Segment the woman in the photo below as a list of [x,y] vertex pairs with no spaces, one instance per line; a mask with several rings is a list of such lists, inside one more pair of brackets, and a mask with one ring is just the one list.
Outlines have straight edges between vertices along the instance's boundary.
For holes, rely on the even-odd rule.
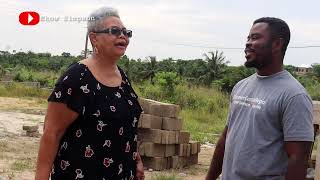
[[40,144],[37,166],[36,176],[35,180],[48,180],[50,175],[52,180],[85,179],[91,180],[124,179],[144,179],[143,165],[139,154],[137,151],[137,126],[139,117],[142,110],[137,100],[137,96],[131,87],[130,83],[126,75],[116,64],[120,57],[124,54],[129,42],[132,32],[124,27],[116,10],[109,8],[100,8],[89,16],[94,19],[88,22],[88,33],[93,49],[93,55],[90,57],[70,66],[63,76],[59,79],[53,91],[48,100],[48,108],[45,120],[44,132]]

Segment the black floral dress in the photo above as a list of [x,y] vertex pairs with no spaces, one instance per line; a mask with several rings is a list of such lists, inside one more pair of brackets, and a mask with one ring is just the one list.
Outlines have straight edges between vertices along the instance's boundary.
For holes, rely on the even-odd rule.
[[124,72],[119,67],[122,77],[122,84],[118,87],[109,87],[104,85],[97,81],[86,65],[78,63],[75,63],[68,68],[64,75],[60,77],[48,101],[64,103],[71,109],[79,114],[77,118],[67,129],[60,142],[59,148],[53,164],[51,175],[51,180],[65,180],[74,179],[97,180],[125,179],[130,180],[136,179],[137,137],[137,128],[138,122],[142,109],[138,102],[136,94],[132,88],[128,79]]

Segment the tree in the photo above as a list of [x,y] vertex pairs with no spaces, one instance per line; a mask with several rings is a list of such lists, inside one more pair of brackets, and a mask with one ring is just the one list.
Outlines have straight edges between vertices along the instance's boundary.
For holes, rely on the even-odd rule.
[[215,85],[222,89],[221,90],[231,93],[232,90],[236,83],[245,78],[253,74],[256,71],[252,68],[247,68],[243,66],[237,66],[239,67],[233,66],[227,66],[225,69],[225,71],[223,77],[218,79],[213,82],[214,86]]
[[223,71],[223,69],[229,62],[230,61],[225,61],[225,57],[223,54],[223,52],[219,52],[217,49],[215,52],[208,52],[208,54],[204,53],[206,64],[207,62],[207,71],[204,77],[201,77],[204,79],[204,83],[207,85],[210,85],[212,81],[218,79]]
[[67,52],[63,52],[61,55],[61,56],[66,57],[70,57],[71,55],[71,54]]
[[124,68],[123,69],[126,73],[129,78],[131,78],[131,75],[130,62],[129,58],[125,55],[121,57],[118,63],[120,67]]
[[154,78],[157,71],[158,71],[157,66],[157,61],[155,56],[150,56],[147,59],[148,61],[147,65],[144,71],[143,72],[143,73],[145,77],[145,79],[150,79],[151,84],[154,85]]
[[316,77],[320,78],[320,64],[313,64],[312,63],[313,73]]
[[296,77],[296,72],[295,74],[296,68],[296,67],[292,65],[284,65],[284,69],[286,70],[291,74]]

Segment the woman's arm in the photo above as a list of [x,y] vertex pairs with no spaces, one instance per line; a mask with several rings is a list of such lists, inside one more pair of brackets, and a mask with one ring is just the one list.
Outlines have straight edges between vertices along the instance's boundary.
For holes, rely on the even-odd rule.
[[136,176],[137,180],[144,180],[145,178],[144,172],[144,168],[141,157],[138,151],[137,154],[137,159],[136,157],[137,165]]
[[48,180],[49,178],[53,162],[56,155],[60,140],[64,133],[67,127],[77,118],[78,114],[68,108],[65,104],[53,102],[49,102],[47,112],[45,119],[43,136],[41,138],[40,142],[40,146],[38,155],[36,173],[35,180]]

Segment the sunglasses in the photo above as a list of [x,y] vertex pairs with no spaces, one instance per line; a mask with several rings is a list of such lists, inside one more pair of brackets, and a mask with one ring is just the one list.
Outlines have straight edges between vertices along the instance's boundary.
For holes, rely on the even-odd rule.
[[105,33],[117,36],[120,36],[122,32],[123,35],[129,37],[127,38],[131,38],[132,36],[132,31],[130,30],[128,30],[125,28],[120,29],[119,27],[110,27],[112,28],[108,28],[100,31],[94,31],[94,33]]

